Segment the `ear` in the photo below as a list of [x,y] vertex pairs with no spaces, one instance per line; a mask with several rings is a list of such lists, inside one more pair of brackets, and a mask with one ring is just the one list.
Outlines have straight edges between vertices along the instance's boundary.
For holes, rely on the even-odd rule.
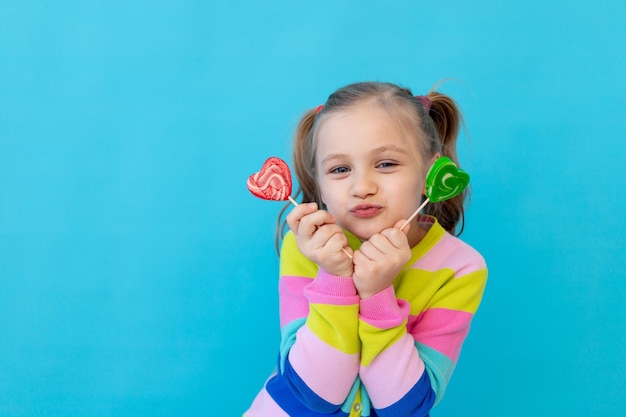
[[[434,164],[441,156],[441,155],[438,151],[431,159],[429,162],[428,169],[425,174],[424,180],[425,180],[429,170]],[[424,185],[422,191],[422,195],[426,196],[426,184],[424,181]]]
[[431,166],[442,156],[441,153],[438,152],[431,158],[430,162],[430,166]]

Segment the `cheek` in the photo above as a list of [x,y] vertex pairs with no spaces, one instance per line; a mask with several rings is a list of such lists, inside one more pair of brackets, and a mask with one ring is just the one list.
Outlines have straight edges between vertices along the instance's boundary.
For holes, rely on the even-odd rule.
[[320,181],[319,186],[320,199],[325,206],[329,207],[333,207],[337,205],[337,204],[341,204],[341,200],[343,192],[337,183],[328,184],[328,182]]
[[425,187],[425,183],[421,177],[420,179],[417,175],[409,173],[402,180],[398,181],[394,181],[391,186],[395,188],[395,192],[406,195],[412,195],[419,194],[421,195]]
[[326,204],[326,187],[322,179],[316,176],[315,180],[317,185],[320,201],[325,204]]
[[322,203],[326,206],[333,203],[333,196],[332,192],[331,191],[330,193],[326,187],[322,187],[320,183],[320,199]]

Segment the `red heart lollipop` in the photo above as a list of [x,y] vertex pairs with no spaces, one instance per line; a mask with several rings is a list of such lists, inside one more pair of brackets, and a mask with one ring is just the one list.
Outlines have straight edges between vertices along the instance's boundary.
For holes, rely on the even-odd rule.
[[291,200],[290,196],[292,191],[292,180],[290,171],[288,166],[282,159],[275,157],[269,157],[264,163],[260,171],[250,176],[247,182],[247,187],[252,194],[262,199],[277,201]]
[[[269,157],[264,163],[260,171],[248,177],[247,186],[250,192],[261,199],[279,201],[288,200],[297,207],[298,203],[291,197],[292,187],[292,180],[289,168],[285,161],[277,157]],[[345,248],[341,248],[348,258],[352,259],[352,255]]]

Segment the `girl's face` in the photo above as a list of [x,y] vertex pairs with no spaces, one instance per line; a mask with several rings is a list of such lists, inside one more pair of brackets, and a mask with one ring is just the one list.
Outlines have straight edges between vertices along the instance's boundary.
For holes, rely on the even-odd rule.
[[[317,136],[316,161],[316,172],[322,201],[330,213],[336,217],[338,225],[348,230],[362,240],[367,240],[374,234],[391,227],[401,219],[408,219],[420,203],[424,187],[425,172],[423,159],[418,149],[418,138],[413,137],[374,102],[365,102],[328,115],[319,128]],[[419,229],[413,225],[410,230],[409,241],[413,247]]]

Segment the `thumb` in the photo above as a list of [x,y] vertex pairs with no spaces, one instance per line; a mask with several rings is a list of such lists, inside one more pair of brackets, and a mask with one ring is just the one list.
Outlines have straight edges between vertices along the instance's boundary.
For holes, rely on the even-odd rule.
[[401,230],[406,235],[408,235],[408,232],[410,228],[410,223],[408,224],[403,228],[402,228],[406,222],[406,220],[399,220],[393,227]]

